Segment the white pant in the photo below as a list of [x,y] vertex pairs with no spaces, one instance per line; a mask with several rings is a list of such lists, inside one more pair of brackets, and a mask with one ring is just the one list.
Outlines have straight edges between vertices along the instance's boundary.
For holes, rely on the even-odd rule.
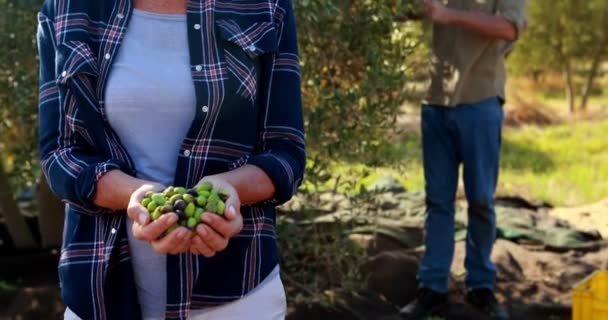
[[284,289],[277,266],[275,270],[256,288],[242,298],[231,303],[216,307],[198,310],[192,310],[188,319],[193,320],[281,320],[285,319],[286,313],[286,298]]
[[[191,310],[188,320],[191,320],[281,320],[285,319],[286,313],[286,297],[283,285],[280,276],[279,269],[278,265],[273,272],[257,287],[241,299],[235,301],[227,304],[215,307],[198,310]],[[82,320],[67,307],[64,316],[64,320]],[[147,318],[143,320],[162,320],[155,318]]]

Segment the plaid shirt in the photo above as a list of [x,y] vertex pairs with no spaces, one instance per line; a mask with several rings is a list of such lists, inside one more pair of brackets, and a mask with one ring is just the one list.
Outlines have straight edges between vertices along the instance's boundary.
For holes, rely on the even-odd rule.
[[[256,165],[266,172],[276,186],[274,198],[263,203],[242,208],[244,226],[241,233],[232,238],[227,249],[211,259],[187,253],[167,256],[167,319],[185,319],[190,310],[223,304],[240,298],[258,285],[279,262],[275,233],[276,205],[286,201],[292,196],[301,182],[305,165],[305,148],[295,24],[291,0],[189,0],[187,10],[188,34],[192,77],[197,98],[196,116],[181,146],[174,184],[191,188],[204,176],[234,169],[245,164]],[[40,91],[39,104],[41,165],[54,193],[68,204],[59,269],[63,299],[67,306],[83,319],[141,319],[130,259],[124,212],[112,212],[94,205],[93,198],[99,178],[110,170],[119,169],[134,176],[136,172],[132,161],[106,119],[103,94],[111,67],[130,19],[133,5],[130,0],[78,1],[46,0],[39,15],[38,37],[40,60]]]

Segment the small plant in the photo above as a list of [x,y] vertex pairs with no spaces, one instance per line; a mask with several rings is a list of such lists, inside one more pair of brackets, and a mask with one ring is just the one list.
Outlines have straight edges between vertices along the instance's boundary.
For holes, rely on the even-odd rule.
[[[320,304],[324,306],[332,306],[338,304],[334,289],[339,289],[341,293],[354,294],[363,290],[366,282],[360,268],[367,259],[365,250],[350,240],[349,235],[354,226],[354,219],[342,220],[337,217],[332,221],[315,222],[315,218],[325,213],[319,209],[321,202],[320,193],[313,191],[301,191],[299,196],[304,198],[305,205],[296,212],[291,212],[279,217],[277,225],[277,231],[282,255],[281,264],[283,277],[288,295],[294,304]],[[338,184],[350,184],[354,182],[336,179],[335,190]],[[323,179],[312,179],[318,183],[325,183]],[[310,189],[317,189],[318,185]]]
[[[361,291],[365,283],[363,275],[359,269],[366,259],[365,251],[348,239],[348,227],[339,223],[318,223],[300,222],[288,217],[280,217],[278,223],[278,234],[282,255],[282,276],[285,281],[287,293],[295,304],[304,303],[308,304],[317,303],[324,305],[332,305],[335,301],[332,289],[337,289],[349,293],[355,293]],[[308,211],[303,216],[309,216],[314,212]]]

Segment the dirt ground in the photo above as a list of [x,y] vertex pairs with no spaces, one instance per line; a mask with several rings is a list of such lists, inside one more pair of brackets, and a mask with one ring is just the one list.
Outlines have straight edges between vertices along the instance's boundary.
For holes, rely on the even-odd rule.
[[[539,251],[504,240],[498,240],[492,257],[499,270],[497,289],[497,296],[510,310],[515,319],[543,320],[552,319],[570,319],[571,290],[579,281],[599,268],[608,256],[608,246],[598,246],[586,252],[572,252],[560,253]],[[1,257],[0,262],[2,268],[0,279],[14,287],[0,289],[0,319],[12,320],[23,319],[61,319],[63,307],[60,297],[56,272],[57,253],[49,251]],[[413,298],[416,289],[415,274],[421,251],[401,250],[388,250],[380,253],[373,258],[369,266],[370,276],[369,280],[371,292],[380,293],[383,300],[351,300],[347,310],[333,310],[325,308],[308,308],[301,306],[294,307],[288,319],[399,319],[396,315],[398,308]],[[464,243],[460,242],[456,246],[454,261],[452,268],[452,283],[451,290],[452,306],[446,319],[484,319],[463,303],[463,279]]]
[[593,204],[576,207],[566,208],[558,208],[551,211],[550,214],[551,215],[569,222],[573,226],[582,230],[596,230],[601,234],[604,239],[608,239],[608,199],[606,199],[597,203]]
[[3,252],[0,256],[0,283],[4,284],[0,288],[0,320],[55,319],[60,319],[64,308],[60,295],[57,271],[57,264],[59,256],[56,250],[47,251],[12,253]]

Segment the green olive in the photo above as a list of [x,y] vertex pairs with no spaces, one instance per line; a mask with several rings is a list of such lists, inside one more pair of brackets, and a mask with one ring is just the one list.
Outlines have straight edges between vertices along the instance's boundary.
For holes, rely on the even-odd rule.
[[224,201],[226,201],[230,196],[230,195],[227,191],[223,190],[220,190],[218,194],[219,194],[220,198]]
[[174,190],[175,193],[178,194],[184,194],[188,191],[183,187],[175,187]]
[[212,189],[210,192],[210,196],[214,196],[214,195],[219,197],[219,194],[217,189]]
[[213,187],[213,185],[209,182],[204,182],[199,185],[198,184],[197,188],[196,188],[199,193],[202,191],[210,191]]
[[165,203],[162,207],[162,213],[166,213],[173,212],[174,210],[173,206],[169,203]]
[[201,195],[202,196],[200,196],[196,198],[196,202],[198,206],[203,207],[205,206],[207,202],[207,198]]
[[219,215],[224,215],[225,208],[225,204],[224,202],[220,200],[217,204],[217,210],[214,212],[217,213]]
[[153,191],[148,191],[145,193],[145,197],[147,198],[151,198],[154,193]]
[[141,203],[143,207],[147,207],[148,205],[152,200],[149,198],[144,198],[141,202]]
[[196,208],[196,209],[195,213],[193,217],[195,218],[197,222],[200,222],[201,220],[202,214],[204,213],[204,209],[202,208]]
[[187,224],[188,228],[192,229],[197,225],[197,221],[194,217],[190,217],[187,221]]
[[157,207],[153,212],[151,215],[152,220],[157,220],[162,214],[162,209],[161,207]]
[[191,195],[186,193],[182,195],[183,199],[186,203],[190,203],[194,201],[194,197]]
[[152,201],[147,205],[146,209],[147,208],[149,212],[153,212],[158,206],[158,204],[156,202]]
[[172,196],[171,196],[169,200],[170,203],[175,204],[176,201],[181,200],[182,200],[182,195],[180,194],[176,194]]
[[152,200],[158,204],[160,206],[164,205],[166,202],[166,200],[163,194],[159,193],[152,195]]
[[207,212],[214,213],[217,211],[217,202],[208,202],[205,208],[206,213]]
[[196,210],[196,207],[194,203],[189,203],[186,207],[184,211],[187,217],[192,217],[194,214]]
[[167,187],[163,192],[163,195],[167,198],[169,198],[175,194],[174,189],[172,186]]
[[217,194],[212,194],[208,197],[207,202],[215,202],[215,203],[221,200]]

